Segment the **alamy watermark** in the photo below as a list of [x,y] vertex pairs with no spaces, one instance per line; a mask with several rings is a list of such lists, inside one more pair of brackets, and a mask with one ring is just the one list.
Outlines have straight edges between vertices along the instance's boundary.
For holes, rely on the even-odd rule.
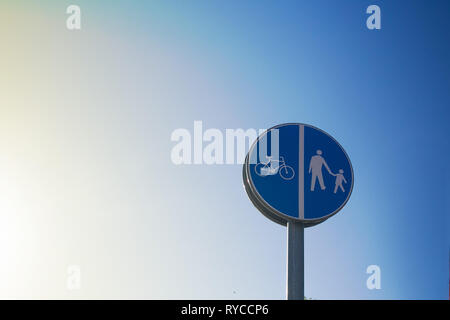
[[[69,5],[66,10],[66,14],[68,15],[66,22],[66,26],[68,30],[81,30],[81,10],[80,6],[76,5]],[[366,20],[366,25],[369,30],[381,30],[381,8],[377,5],[369,5],[366,9],[366,14],[370,15]]]
[[366,273],[370,275],[366,281],[366,285],[369,290],[373,290],[375,289],[380,290],[381,288],[381,268],[377,265],[369,265],[366,270]]
[[74,290],[80,290],[81,288],[81,269],[79,265],[69,265],[67,268],[67,276],[66,283],[67,289],[71,291]]
[[375,5],[371,5],[367,7],[366,12],[366,13],[371,15],[366,19],[366,25],[369,30],[380,30],[381,28],[381,10],[379,6]]
[[81,8],[77,5],[71,5],[67,7],[66,12],[69,16],[66,21],[66,26],[68,30],[80,30],[81,28]]
[[[171,151],[171,160],[175,165],[205,164],[209,165],[216,164],[220,165],[225,164],[231,165],[236,164],[244,164],[246,155],[255,140],[267,130],[263,129],[225,129],[224,132],[215,128],[211,128],[204,130],[202,121],[194,121],[192,133],[189,129],[181,128],[175,129],[171,135],[171,141],[176,142]],[[279,136],[278,129],[272,129],[257,142],[258,153],[259,159],[279,159]],[[252,156],[248,161],[252,164],[257,164],[256,156]]]

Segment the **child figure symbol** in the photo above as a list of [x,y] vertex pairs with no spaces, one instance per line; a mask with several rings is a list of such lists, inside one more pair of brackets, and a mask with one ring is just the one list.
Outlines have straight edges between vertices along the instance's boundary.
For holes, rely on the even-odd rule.
[[344,170],[342,169],[340,169],[338,174],[334,174],[336,177],[334,192],[335,194],[337,191],[339,187],[342,191],[343,192],[345,192],[345,190],[343,186],[343,182],[346,183],[348,183],[347,182],[343,174],[344,172]]

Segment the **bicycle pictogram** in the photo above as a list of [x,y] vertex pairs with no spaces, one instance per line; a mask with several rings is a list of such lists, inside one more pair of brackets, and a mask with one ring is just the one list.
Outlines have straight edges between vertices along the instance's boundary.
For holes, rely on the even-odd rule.
[[294,178],[295,174],[294,169],[290,166],[286,164],[284,157],[280,156],[278,160],[273,160],[271,156],[267,156],[268,160],[267,162],[260,162],[256,164],[255,169],[256,174],[262,177],[279,174],[282,179],[286,180],[290,180]]

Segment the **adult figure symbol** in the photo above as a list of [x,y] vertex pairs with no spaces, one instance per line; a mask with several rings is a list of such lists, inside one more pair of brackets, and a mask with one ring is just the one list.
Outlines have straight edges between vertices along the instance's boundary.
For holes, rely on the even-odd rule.
[[311,157],[309,168],[309,173],[312,174],[311,181],[311,186],[310,190],[314,192],[316,181],[317,178],[318,180],[322,191],[326,189],[323,178],[322,173],[322,166],[324,166],[327,170],[329,174],[334,176],[327,164],[325,160],[322,156],[322,152],[321,150],[317,150],[315,155]]

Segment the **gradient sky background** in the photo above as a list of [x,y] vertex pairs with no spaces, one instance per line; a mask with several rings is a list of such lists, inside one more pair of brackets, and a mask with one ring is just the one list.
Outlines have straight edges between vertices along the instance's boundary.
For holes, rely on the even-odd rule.
[[[450,156],[448,139],[450,118],[450,2],[446,1],[107,1],[4,1],[0,5],[0,298],[122,298],[285,299],[286,229],[266,219],[253,207],[242,187],[241,165],[173,165],[170,159],[172,131],[178,128],[193,129],[193,120],[202,120],[205,128],[267,128],[283,122],[307,122],[332,134],[348,152],[356,174],[352,199],[338,215],[305,232],[306,296],[315,299],[448,299]],[[66,7],[77,3],[82,9],[82,31],[66,30]],[[382,30],[372,32],[366,28],[366,8],[373,3],[381,6]],[[66,288],[67,265],[80,265],[82,274],[81,291],[71,291]],[[366,289],[366,267],[373,264],[381,266],[381,290]]]

